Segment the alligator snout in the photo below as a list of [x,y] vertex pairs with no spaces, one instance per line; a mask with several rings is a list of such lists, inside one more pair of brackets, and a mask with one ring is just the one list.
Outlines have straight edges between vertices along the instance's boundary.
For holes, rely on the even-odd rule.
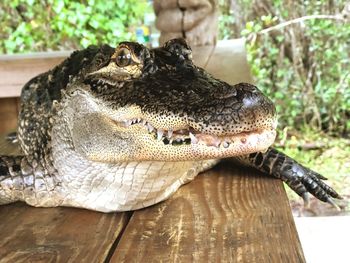
[[196,107],[197,109],[189,112],[188,117],[190,123],[203,133],[212,133],[220,135],[235,134],[246,132],[259,131],[271,129],[275,129],[276,123],[276,112],[274,104],[255,86],[247,83],[241,83],[231,86],[226,83],[220,81],[221,86],[217,87],[219,83],[215,83],[210,91],[212,94],[205,100],[201,100]]

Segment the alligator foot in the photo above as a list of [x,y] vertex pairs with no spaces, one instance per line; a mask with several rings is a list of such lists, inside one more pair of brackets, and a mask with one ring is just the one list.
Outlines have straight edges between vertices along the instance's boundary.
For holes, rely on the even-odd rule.
[[20,182],[16,179],[21,175],[20,166],[22,157],[0,156],[0,204],[6,204],[14,202],[20,199],[17,193],[22,190],[24,185],[23,182]]
[[0,205],[12,203],[18,201],[23,201],[33,206],[56,206],[60,204],[60,200],[57,195],[55,179],[52,177],[47,175],[43,172],[45,169],[37,163],[35,167],[31,166],[25,157],[21,156],[0,156]]
[[309,193],[310,193],[320,200],[330,204],[339,210],[339,208],[332,198],[341,199],[343,198],[332,188],[322,181],[327,179],[325,177],[300,164],[288,156],[270,147],[265,153],[256,153],[250,154],[248,158],[244,160],[245,162],[261,171],[271,175],[282,180],[304,200],[305,206],[309,206]]

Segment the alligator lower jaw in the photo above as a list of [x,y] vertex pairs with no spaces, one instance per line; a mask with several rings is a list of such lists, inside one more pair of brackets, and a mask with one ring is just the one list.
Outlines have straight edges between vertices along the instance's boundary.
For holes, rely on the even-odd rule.
[[[214,137],[205,135],[205,140],[201,140],[196,144],[190,144],[191,150],[195,155],[200,156],[207,158],[222,158],[231,157],[248,154],[255,152],[264,152],[274,142],[276,135],[276,130],[263,130],[258,132],[246,132],[229,136],[225,136],[219,145],[213,145],[212,141],[213,142],[217,143],[217,139],[215,135]],[[227,143],[228,140],[231,143]]]
[[[219,159],[244,155],[256,152],[264,152],[274,142],[276,134],[275,130],[262,130],[264,131],[235,134],[231,136],[219,137],[221,143],[217,146],[212,143],[213,142],[217,143],[218,138],[217,136],[196,134],[196,137],[203,137],[196,143],[185,143],[187,142],[175,146],[171,145],[167,145],[163,142],[155,139],[149,142],[144,142],[147,147],[143,147],[142,150],[137,153],[138,160],[176,161],[194,161],[212,159]],[[231,144],[225,144],[226,140],[230,140]]]
[[240,145],[240,148],[244,148],[245,145],[254,145],[259,146],[259,143],[264,142],[263,145],[272,144],[272,142],[266,143],[267,137],[270,142],[272,137],[275,138],[276,133],[274,127],[270,129],[263,129],[239,133],[235,134],[219,135],[201,133],[191,128],[175,130],[162,130],[154,128],[150,123],[141,119],[133,119],[117,123],[120,125],[127,128],[131,126],[136,125],[143,127],[149,134],[153,134],[155,140],[162,142],[166,146],[191,146],[195,148],[200,148],[204,146],[212,148],[217,148],[228,149]]

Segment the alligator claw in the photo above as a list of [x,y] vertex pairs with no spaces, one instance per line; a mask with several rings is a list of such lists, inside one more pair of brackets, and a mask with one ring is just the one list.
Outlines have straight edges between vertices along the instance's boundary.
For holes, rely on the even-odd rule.
[[259,170],[269,174],[282,180],[304,200],[305,206],[309,206],[309,193],[311,194],[321,201],[329,203],[334,207],[339,210],[339,206],[334,202],[333,198],[338,199],[342,199],[342,197],[332,188],[322,181],[328,179],[323,176],[300,164],[296,161],[282,153],[270,147],[266,153],[254,153],[249,156],[249,163]]
[[304,202],[304,206],[305,208],[309,208],[310,204],[310,201],[309,194],[310,193],[306,192],[301,195],[303,196],[301,196]]
[[332,198],[327,198],[327,201],[326,202],[333,206],[337,211],[341,211],[341,208],[336,204]]
[[[313,171],[307,168],[300,165],[296,161],[292,160],[293,161],[292,168],[290,173],[286,172],[281,179],[286,178],[286,183],[291,186],[288,182],[288,178],[296,176],[297,180],[305,187],[299,189],[295,192],[303,197],[305,203],[306,205],[305,198],[305,194],[310,193],[320,200],[326,202],[330,204],[338,210],[340,210],[339,206],[334,202],[333,198],[342,199],[342,197],[332,188],[322,181],[324,177]],[[296,174],[292,173],[298,171]],[[291,189],[295,190],[292,186]]]

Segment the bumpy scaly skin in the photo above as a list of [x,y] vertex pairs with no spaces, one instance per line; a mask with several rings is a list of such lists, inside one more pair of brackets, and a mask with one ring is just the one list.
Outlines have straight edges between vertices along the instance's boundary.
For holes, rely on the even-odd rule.
[[253,85],[242,83],[232,86],[214,78],[202,69],[192,65],[191,50],[182,39],[170,41],[160,48],[150,50],[136,43],[122,42],[116,50],[108,46],[94,47],[75,52],[59,66],[29,81],[22,90],[18,137],[24,156],[0,156],[0,205],[20,200],[34,206],[76,206],[106,212],[132,210],[148,206],[166,199],[183,184],[191,180],[199,173],[215,165],[221,157],[234,157],[282,180],[305,199],[308,191],[325,202],[333,203],[331,197],[340,198],[336,192],[321,181],[323,177],[300,165],[290,158],[270,148],[264,153],[260,153],[271,145],[275,137],[276,113],[273,104]]
[[307,205],[309,201],[309,192],[313,194],[318,199],[336,206],[331,197],[341,199],[341,196],[333,189],[323,182],[326,178],[314,171],[310,170],[284,154],[273,148],[270,148],[264,153],[259,152],[237,158],[242,161],[267,174],[271,174],[275,177],[280,179],[287,183],[290,188],[294,190],[297,194],[303,198]]

